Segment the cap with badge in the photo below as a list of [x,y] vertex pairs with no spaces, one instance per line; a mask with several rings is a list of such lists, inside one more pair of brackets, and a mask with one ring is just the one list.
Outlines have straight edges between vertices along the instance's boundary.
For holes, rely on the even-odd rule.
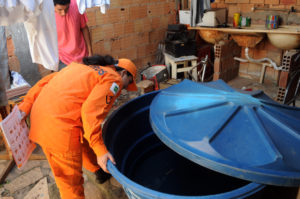
[[135,65],[132,61],[128,59],[122,58],[123,59],[118,59],[118,61],[117,66],[122,68],[129,72],[132,76],[133,78],[133,82],[128,85],[127,90],[130,91],[135,91],[139,90],[137,88],[135,78],[136,80],[137,69]]

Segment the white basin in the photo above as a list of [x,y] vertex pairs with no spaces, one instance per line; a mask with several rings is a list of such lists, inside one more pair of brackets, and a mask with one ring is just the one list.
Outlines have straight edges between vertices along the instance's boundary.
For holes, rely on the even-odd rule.
[[272,45],[273,45],[278,48],[286,50],[298,48],[300,45],[300,36],[299,34],[295,34],[277,33],[267,33],[268,38]]

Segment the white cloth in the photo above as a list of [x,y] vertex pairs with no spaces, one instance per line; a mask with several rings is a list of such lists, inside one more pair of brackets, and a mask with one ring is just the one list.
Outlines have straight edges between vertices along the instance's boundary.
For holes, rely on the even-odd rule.
[[76,0],[77,2],[78,8],[80,13],[83,14],[87,8],[89,8],[96,7],[96,6],[100,7],[100,9],[101,13],[105,14],[107,9],[109,9],[110,5],[110,0]]
[[7,26],[14,23],[23,22],[27,20],[32,17],[38,16],[39,15],[41,11],[39,6],[42,2],[44,0],[0,0],[0,25],[3,26]]
[[53,0],[0,0],[0,25],[5,26],[19,22],[23,22],[27,33],[27,37],[29,42],[29,46],[32,59],[33,62],[43,65],[46,69],[57,71],[59,62],[58,53],[57,38],[55,17]]
[[58,71],[59,58],[58,55],[58,47],[56,27],[54,8],[53,0],[43,0],[42,6],[42,11],[40,15],[34,18],[31,18],[24,23],[25,28],[27,33],[27,38],[28,38],[31,56],[34,63],[38,63],[42,65],[46,68],[50,70]]
[[29,86],[30,86],[28,82],[17,72],[15,71],[11,71],[11,75],[13,79],[13,81],[11,87],[12,89],[15,88],[26,85]]

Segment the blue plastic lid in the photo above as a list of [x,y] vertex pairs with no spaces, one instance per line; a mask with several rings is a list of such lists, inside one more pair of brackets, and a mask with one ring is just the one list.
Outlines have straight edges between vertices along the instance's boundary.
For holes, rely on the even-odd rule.
[[196,83],[185,79],[183,82],[163,90],[153,99],[150,108],[150,122],[154,131],[161,141],[173,150],[190,160],[212,170],[242,179],[264,184],[287,186],[300,186],[300,109],[279,104],[272,100],[261,91],[248,94],[242,93],[233,89],[221,80],[215,82],[205,83]]

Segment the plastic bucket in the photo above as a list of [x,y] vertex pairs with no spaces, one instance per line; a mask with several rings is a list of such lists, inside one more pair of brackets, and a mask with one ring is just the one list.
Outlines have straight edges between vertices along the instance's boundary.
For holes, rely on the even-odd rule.
[[108,168],[111,174],[121,183],[129,198],[145,198],[149,199],[158,198],[197,198],[201,199],[210,198],[220,198],[224,199],[231,198],[247,198],[252,197],[256,198],[256,193],[266,186],[250,182],[221,174],[203,167],[186,159],[170,149],[159,140],[154,133],[149,122],[149,107],[153,99],[159,91],[155,91],[139,97],[131,101],[124,105],[110,116],[103,129],[104,140],[107,147],[114,157],[117,164],[113,165],[109,160],[108,164]]

